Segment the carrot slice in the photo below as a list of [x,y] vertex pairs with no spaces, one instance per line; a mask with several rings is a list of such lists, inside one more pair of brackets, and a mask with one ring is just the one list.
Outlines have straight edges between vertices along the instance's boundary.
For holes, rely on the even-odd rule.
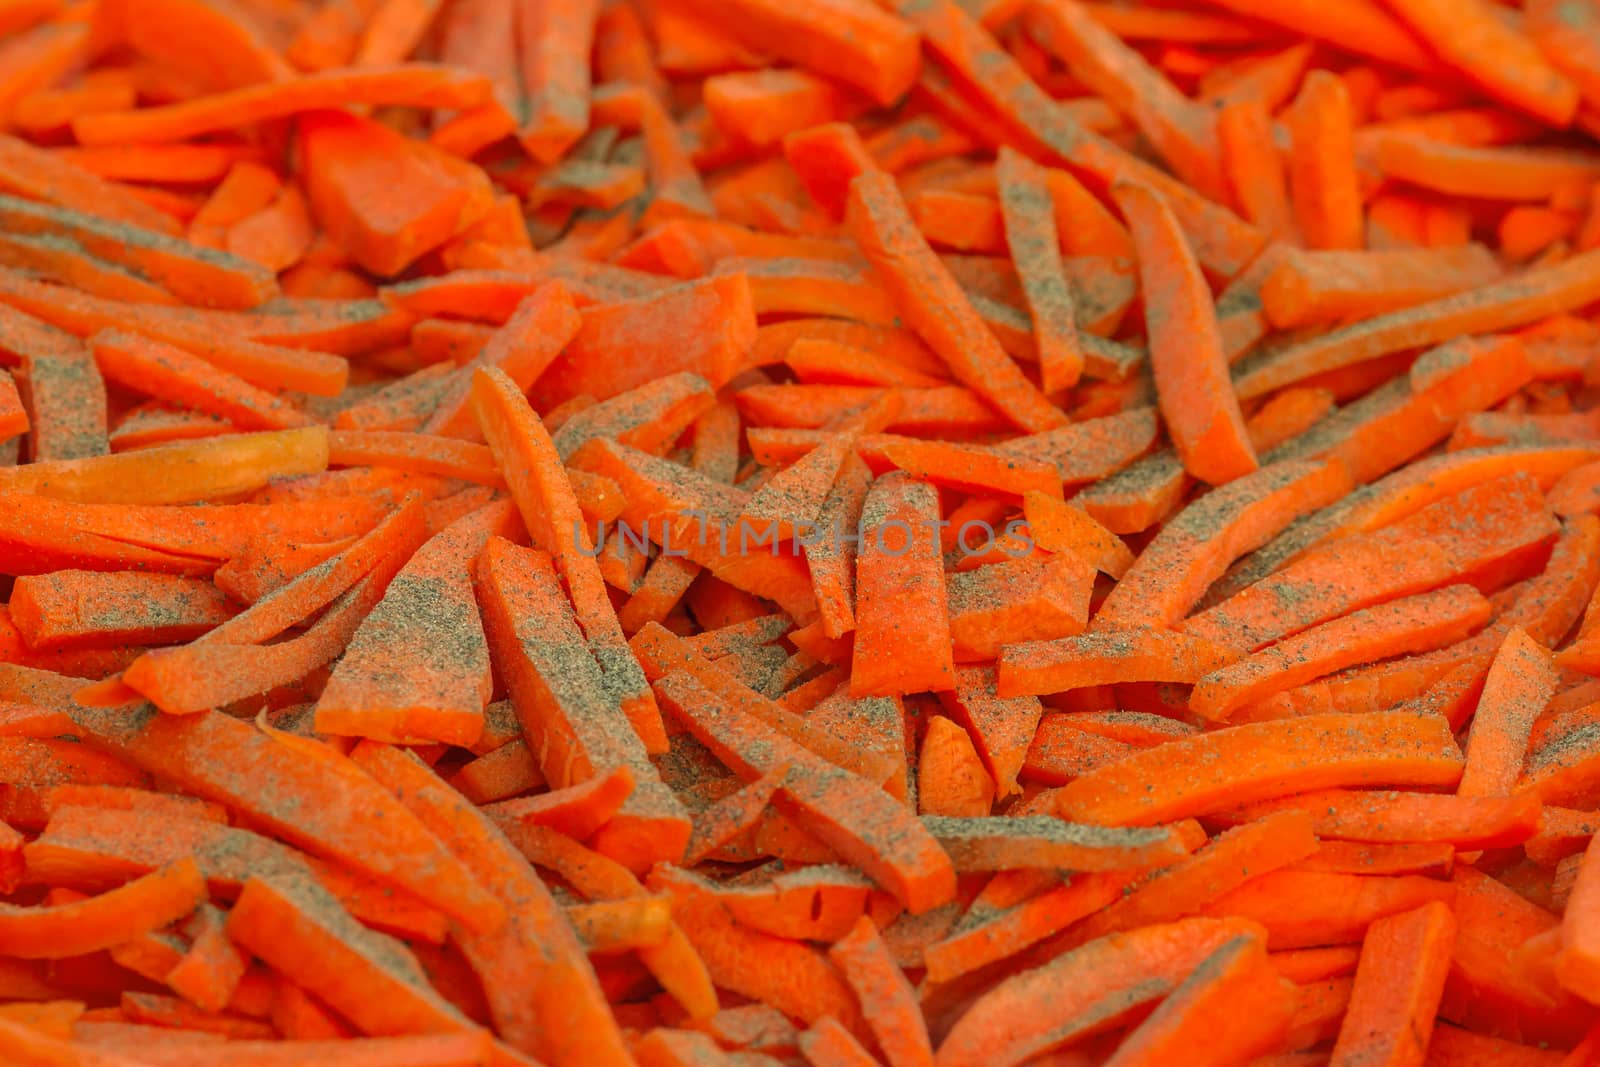
[[1343,495],[1350,478],[1341,462],[1272,464],[1196,501],[1165,526],[1105,601],[1096,617],[1095,626],[1171,626],[1194,606],[1207,586],[1217,579],[1233,560],[1270,539],[1294,519]]
[[534,550],[521,550],[499,538],[490,540],[476,574],[479,599],[493,660],[511,690],[523,732],[540,754],[540,765],[556,787],[565,787],[625,765],[634,773],[635,791],[606,828],[602,849],[632,869],[643,870],[658,859],[675,860],[681,857],[692,827],[676,797],[662,784],[637,733],[620,727],[627,721],[618,694],[608,686],[604,672],[578,626],[574,610],[564,596],[550,557]]
[[0,916],[0,945],[7,955],[22,958],[61,958],[104,949],[158,929],[188,914],[205,899],[205,883],[195,862],[190,858],[147,875],[100,896],[55,907],[23,908],[8,904]]
[[1145,187],[1121,185],[1113,193],[1129,225],[1138,251],[1152,347],[1152,368],[1162,412],[1186,468],[1197,477],[1212,484],[1223,484],[1256,470],[1257,461],[1230,385],[1215,317],[1202,277],[1174,216],[1157,193]]
[[[363,741],[351,758],[385,785],[471,869],[475,878],[505,904],[509,921],[496,931],[470,932],[462,940],[464,951],[482,979],[498,1029],[510,1045],[552,1063],[572,1062],[578,1054],[626,1063],[619,1033],[602,1000],[599,985],[580,950],[577,937],[533,871],[481,813],[474,810],[421,762],[394,748]],[[549,986],[553,995],[530,1002],[518,993],[530,983]],[[573,1019],[587,1020],[574,1028]]]
[[1038,432],[1062,426],[1067,420],[1012,364],[972,309],[969,301],[914,227],[904,203],[892,179],[884,172],[869,172],[854,178],[849,186],[849,228],[893,295],[896,305],[914,329],[947,363],[955,376],[994,405],[997,410],[1021,428]]
[[686,674],[672,674],[657,684],[659,692],[680,720],[737,773],[752,780],[770,771],[780,761],[793,765],[780,790],[794,809],[805,812],[816,834],[898,896],[913,913],[923,913],[946,902],[954,893],[954,872],[949,860],[929,834],[899,804],[865,780],[823,763],[793,743],[781,743],[770,731],[715,696]]
[[417,962],[399,941],[366,929],[352,919],[321,887],[308,878],[251,877],[229,913],[227,925],[229,938],[288,975],[352,1021],[363,1032],[381,1036],[470,1030],[472,1024],[427,984]]
[[[316,727],[321,732],[397,741],[428,740],[471,745],[482,730],[484,708],[492,691],[488,648],[471,590],[470,560],[476,559],[491,538],[506,531],[512,523],[510,505],[498,502],[457,521],[424,544],[393,579],[380,602],[364,620],[316,704]],[[410,665],[404,674],[397,674],[391,666],[397,659]],[[415,626],[421,617],[429,620],[425,629]]]
[[829,0],[819,8],[797,13],[769,0],[739,0],[721,13],[732,35],[763,51],[785,58],[799,66],[829,76],[862,90],[883,106],[900,98],[917,78],[921,59],[914,31],[898,18],[862,0]]
[[1276,692],[1348,666],[1415,652],[1424,652],[1456,643],[1484,625],[1490,618],[1490,603],[1470,587],[1458,585],[1354,612],[1349,616],[1312,628],[1204,677],[1195,687],[1189,704],[1196,714],[1208,719],[1224,719],[1248,704]]
[[[979,998],[957,1022],[940,1048],[939,1061],[947,1065],[1018,1064],[1067,1043],[1112,1027],[1141,1005],[1169,993],[1219,948],[1242,935],[1260,942],[1261,935],[1251,924],[1225,920],[1189,919],[1103,938],[1042,967],[1008,978]],[[1082,982],[1079,976],[1098,975],[1098,981]]]
[[1367,319],[1275,353],[1243,371],[1234,384],[1241,398],[1250,399],[1317,374],[1327,373],[1403,349],[1437,343],[1466,334],[1510,328],[1592,302],[1600,293],[1600,288],[1589,288],[1593,263],[1600,263],[1600,256],[1589,252],[1554,266],[1538,268],[1513,280],[1493,283],[1416,306]]
[[[1114,1067],[1161,1063],[1166,1057],[1187,1055],[1198,1045],[1206,1046],[1200,1062],[1224,1063],[1232,1059],[1263,1054],[1280,1046],[1290,1026],[1294,1008],[1294,988],[1278,976],[1259,937],[1241,936],[1225,944],[1193,970],[1145,1021],[1135,1027],[1108,1063]],[[1209,1033],[1213,1012],[1236,1012],[1240,1023],[1216,1035]]]
[[1311,248],[1319,249],[1359,249],[1364,247],[1363,219],[1353,145],[1351,106],[1344,82],[1328,71],[1315,71],[1308,75],[1290,111],[1289,123],[1292,145],[1289,170],[1290,185],[1297,228]]
[[[954,688],[955,678],[945,600],[945,576],[933,524],[937,517],[937,499],[931,488],[903,477],[887,476],[870,487],[863,506],[861,525],[863,543],[857,563],[856,637],[852,662],[851,691],[853,695],[887,695]],[[901,620],[911,616],[924,621],[910,634]]]
[[[181,718],[143,710],[74,708],[70,714],[91,742],[168,778],[176,780],[198,795],[251,812],[253,817],[283,836],[339,857],[354,868],[391,884],[405,886],[469,926],[494,925],[500,909],[440,847],[423,826],[374,789],[369,779],[346,766],[330,748],[328,760],[314,763],[244,723],[213,711]],[[295,800],[304,794],[325,798],[313,811]],[[374,812],[384,812],[377,840],[369,822]]]
[[1349,1007],[1333,1049],[1332,1064],[1413,1061],[1424,1055],[1446,979],[1456,931],[1456,919],[1446,905],[1435,902],[1413,911],[1375,921],[1365,936]]
[[[1082,777],[1050,794],[1051,807],[1064,818],[1108,825],[1141,825],[1217,810],[1226,804],[1280,796],[1295,791],[1343,785],[1456,785],[1464,762],[1442,718],[1398,713],[1382,717],[1330,714],[1235,726],[1182,739],[1134,754]],[[1318,753],[1314,762],[1305,758],[1307,751]],[[1159,780],[1158,789],[1146,785]]]
[[1492,9],[1476,1],[1457,8],[1429,0],[1397,0],[1391,5],[1397,15],[1450,65],[1491,96],[1555,126],[1565,128],[1572,120],[1579,100],[1576,87],[1550,66],[1532,40],[1499,22]]

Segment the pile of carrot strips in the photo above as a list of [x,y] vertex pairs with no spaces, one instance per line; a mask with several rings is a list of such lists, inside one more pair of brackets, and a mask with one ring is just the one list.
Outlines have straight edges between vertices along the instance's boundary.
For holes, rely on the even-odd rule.
[[54,1067],[1598,1067],[1600,1019],[1600,0],[0,0],[0,1065]]

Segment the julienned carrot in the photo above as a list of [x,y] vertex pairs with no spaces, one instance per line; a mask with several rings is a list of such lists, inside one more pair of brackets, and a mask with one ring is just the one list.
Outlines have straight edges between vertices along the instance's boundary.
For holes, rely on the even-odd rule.
[[1261,289],[1261,301],[1271,322],[1280,328],[1373,315],[1424,302],[1495,281],[1501,268],[1485,247],[1473,244],[1458,248],[1375,251],[1360,253],[1287,251]]
[[[824,5],[800,15],[768,0],[742,0],[721,13],[732,35],[763,51],[777,55],[801,67],[837,79],[863,90],[880,105],[887,105],[900,98],[916,79],[921,60],[914,30],[896,17],[858,0],[830,0]],[[698,0],[691,7],[702,7]]]
[[1342,462],[1271,464],[1193,503],[1166,525],[1108,598],[1096,618],[1096,625],[1171,625],[1193,607],[1206,587],[1222,574],[1231,561],[1265,542],[1296,518],[1337,498],[1349,486],[1349,476]]
[[173,576],[127,572],[107,574],[83,571],[58,571],[48,575],[18,578],[9,604],[12,621],[29,644],[37,648],[67,648],[124,643],[149,644],[192,639],[230,618],[237,611],[210,583]]
[[190,859],[149,874],[107,894],[55,908],[24,909],[8,906],[0,916],[0,945],[8,955],[21,958],[64,958],[111,947],[186,916],[205,897],[205,884],[197,865]]
[[[190,854],[205,885],[172,921],[119,909],[128,939],[62,959],[0,961],[0,1060],[211,1063],[225,1042],[242,1065],[573,1062],[732,1063],[1243,1062],[1277,1066],[1584,1061],[1596,1043],[1588,811],[1599,797],[1600,523],[1594,512],[1596,156],[1598,20],[1577,0],[1529,0],[1520,12],[1426,0],[1171,0],[1153,11],[1072,0],[834,0],[813,12],[762,0],[554,4],[523,0],[359,0],[235,7],[206,0],[0,1],[0,214],[0,451],[0,693],[0,888],[26,924],[110,904]],[[1219,425],[1249,464],[1212,472]]]
[[[1345,784],[1454,785],[1462,773],[1463,760],[1442,719],[1398,713],[1370,720],[1357,715],[1321,715],[1239,726],[1176,741],[1136,754],[1052,792],[1050,805],[1065,818],[1109,825],[1141,825],[1215,810],[1229,798],[1265,799],[1301,790]],[[1146,776],[1152,767],[1162,767],[1158,787],[1145,787]],[[1312,745],[1319,754],[1311,759],[1300,744]]]
[[825,765],[795,744],[781,744],[754,720],[716,698],[686,674],[674,674],[658,683],[658,690],[701,741],[746,778],[758,777],[780,760],[795,766],[780,788],[795,808],[818,820],[817,832],[844,856],[851,857],[917,914],[946,902],[954,891],[954,872],[947,857],[929,834],[892,800],[887,807],[877,799],[888,796],[854,775]]
[[1072,0],[1046,0],[1029,6],[1027,27],[1043,46],[1063,59],[1072,75],[1135,122],[1176,174],[1202,194],[1219,201],[1223,199],[1222,169],[1214,121],[1204,108],[1189,100],[1130,47],[1093,18],[1090,9]]
[[[954,688],[954,677],[944,592],[944,575],[932,524],[937,520],[937,499],[930,486],[891,476],[875,484],[864,501],[861,522],[863,541],[857,561],[856,631],[851,688],[854,695],[881,695]],[[901,621],[910,616],[924,620],[911,634]]]
[[[496,931],[467,933],[462,947],[484,983],[498,1028],[513,1046],[553,1063],[571,1063],[579,1054],[625,1062],[620,1037],[602,1002],[597,981],[580,951],[575,934],[533,871],[486,819],[416,758],[366,740],[351,757],[379,780],[472,870],[475,877],[506,905],[509,922]],[[512,992],[526,981],[547,984],[561,995],[530,1001]]]
[[1066,418],[1007,359],[952,278],[913,227],[903,201],[891,178],[883,172],[868,172],[851,180],[849,196],[849,226],[913,328],[947,363],[955,376],[991,402],[1005,417],[1022,428],[1037,432],[1065,425]]
[[1112,192],[1132,231],[1146,300],[1146,324],[1151,336],[1152,370],[1162,412],[1186,469],[1211,485],[1229,482],[1257,469],[1257,461],[1229,380],[1215,317],[1202,277],[1175,218],[1158,193],[1143,186],[1119,185]]
[[[952,1067],[981,1064],[1020,1064],[1034,1055],[1104,1030],[1127,1011],[1166,995],[1220,947],[1239,936],[1262,941],[1260,929],[1247,921],[1188,919],[1177,923],[1156,925],[1096,941],[1045,966],[1005,980],[980,997],[954,1027],[940,1047],[938,1063]],[[1098,980],[1085,982],[1080,979],[1093,973]]]
[[1352,139],[1351,105],[1344,83],[1330,72],[1316,71],[1309,74],[1289,113],[1292,152],[1288,168],[1296,226],[1308,245],[1316,249],[1359,249],[1365,246],[1358,181]]
[[1585,253],[1554,266],[1537,269],[1514,279],[1496,282],[1433,301],[1368,319],[1272,354],[1240,373],[1234,385],[1242,398],[1252,398],[1315,375],[1331,372],[1406,348],[1419,347],[1467,334],[1510,328],[1591,303],[1600,291],[1590,284],[1594,263],[1600,263],[1600,255]]
[[[454,566],[460,559],[475,559],[491,537],[513,529],[511,507],[499,502],[457,521],[422,546],[391,582],[382,600],[362,623],[316,704],[316,725],[322,733],[402,740],[428,740],[467,745],[477,740],[491,688],[488,650],[472,593],[470,575]],[[408,672],[399,676],[391,667],[397,657],[408,664]],[[430,617],[425,629],[414,624],[421,614]]]
[[[371,781],[361,774],[335,775],[247,725],[215,712],[180,719],[143,710],[128,716],[125,709],[82,709],[72,712],[78,727],[91,742],[184,783],[187,790],[251,811],[262,825],[339,857],[375,878],[410,887],[468,925],[494,925],[498,908],[414,821],[374,792]],[[316,810],[298,810],[295,798],[309,788],[325,798]],[[206,767],[182,767],[184,754],[198,751],[214,752]],[[360,825],[376,811],[385,811],[380,841],[372,840],[371,828]],[[329,759],[343,759],[329,749]],[[299,781],[298,789],[284,785]]]
[[1456,933],[1456,919],[1447,905],[1435,901],[1414,911],[1378,920],[1369,928],[1362,948],[1349,1008],[1336,1040],[1330,1064],[1415,1062],[1425,1052],[1447,976]]
[[1484,625],[1490,617],[1490,604],[1471,587],[1451,586],[1436,592],[1392,601],[1307,630],[1203,678],[1196,686],[1189,704],[1202,717],[1224,719],[1254,701],[1350,665],[1413,652],[1424,652],[1456,643]]
[[1578,104],[1578,92],[1575,86],[1550,65],[1533,41],[1498,20],[1493,9],[1479,2],[1453,7],[1434,0],[1396,0],[1391,5],[1398,17],[1406,23],[1449,64],[1488,94],[1555,127],[1566,127],[1572,120]]
[[[643,869],[656,860],[679,859],[689,836],[690,824],[675,796],[661,782],[646,754],[646,747],[626,717],[619,694],[606,679],[600,662],[563,593],[550,556],[492,539],[475,571],[480,604],[493,658],[510,688],[524,733],[539,754],[547,778],[557,787],[578,783],[624,765],[633,772],[637,788],[608,828],[601,848],[629,867]],[[629,649],[622,652],[638,668]]]
[[1018,268],[1031,315],[1043,391],[1050,394],[1075,383],[1082,371],[1084,359],[1078,343],[1076,302],[1062,270],[1059,237],[1049,175],[1018,154],[1003,150],[997,170],[1001,209],[1006,223],[1007,245]]
[[587,530],[583,528],[570,483],[551,438],[512,380],[499,369],[480,369],[474,372],[471,397],[472,411],[501,464],[534,543],[546,547],[568,588],[581,629],[600,665],[607,689],[616,694],[626,715],[648,750],[663,748],[664,736],[651,694],[623,638],[617,617],[600,581]]

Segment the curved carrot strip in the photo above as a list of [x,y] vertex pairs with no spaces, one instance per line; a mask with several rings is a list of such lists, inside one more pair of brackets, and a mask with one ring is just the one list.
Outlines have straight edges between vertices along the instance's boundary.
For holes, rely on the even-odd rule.
[[1450,65],[1493,97],[1559,128],[1571,123],[1578,105],[1577,87],[1551,67],[1532,40],[1499,21],[1493,9],[1476,0],[1460,5],[1432,0],[1390,0],[1392,10]]
[[1156,925],[1101,939],[1034,970],[1007,979],[980,997],[954,1025],[939,1049],[937,1061],[942,1067],[1019,1064],[1034,1056],[1116,1025],[1128,1011],[1168,994],[1220,947],[1241,936],[1261,941],[1260,930],[1251,923],[1229,920],[1187,919],[1175,923]]
[[1310,789],[1359,784],[1454,786],[1462,774],[1463,760],[1443,718],[1397,713],[1383,716],[1325,714],[1231,727],[1182,739],[1138,753],[1082,777],[1050,794],[1050,807],[1069,820],[1111,825],[1142,825],[1218,810],[1223,806]]
[[869,172],[852,179],[849,196],[849,226],[913,328],[946,361],[957,378],[984,397],[1017,426],[1036,432],[1063,426],[1066,420],[1006,357],[945,268],[936,259],[914,226],[893,180],[884,172]]
[[1341,462],[1272,464],[1199,499],[1166,525],[1104,602],[1095,620],[1095,626],[1171,626],[1187,613],[1233,560],[1266,542],[1294,519],[1337,498],[1347,490],[1350,478]]
[[1455,644],[1490,621],[1490,604],[1476,590],[1462,584],[1370,607],[1299,633],[1201,679],[1191,695],[1190,706],[1197,715],[1210,720],[1226,719],[1241,708],[1281,691],[1347,667]]
[[22,958],[63,958],[106,949],[179,920],[206,899],[206,885],[193,858],[170,865],[97,897],[54,907],[25,908],[7,904],[0,912],[0,946],[7,955]]
[[1219,485],[1254,471],[1258,464],[1230,383],[1209,292],[1173,214],[1156,192],[1142,186],[1118,185],[1112,192],[1130,227],[1138,253],[1151,345],[1151,361],[1163,417],[1186,469],[1206,482]]

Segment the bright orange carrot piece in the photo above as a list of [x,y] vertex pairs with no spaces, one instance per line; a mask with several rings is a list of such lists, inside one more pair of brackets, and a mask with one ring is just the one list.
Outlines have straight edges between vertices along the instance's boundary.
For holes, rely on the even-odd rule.
[[[1295,988],[1278,976],[1259,937],[1245,935],[1228,942],[1201,963],[1182,981],[1151,1015],[1132,1030],[1109,1061],[1107,1067],[1151,1067],[1178,1057],[1199,1065],[1222,1065],[1265,1053],[1279,1047],[1291,1025],[1295,1004]],[[1236,1020],[1235,1024],[1213,1030],[1212,1024],[1221,1012]]]
[[1458,783],[1464,762],[1444,720],[1434,716],[1394,713],[1389,715],[1329,714],[1235,726],[1174,741],[1136,753],[1082,777],[1050,794],[1051,807],[1066,819],[1109,825],[1142,825],[1217,810],[1226,805],[1270,798],[1297,791],[1343,785],[1452,786]]
[[1422,1062],[1446,980],[1456,932],[1456,919],[1447,905],[1435,902],[1413,911],[1377,920],[1366,932],[1349,1007],[1333,1049],[1331,1064],[1348,1067],[1358,1064],[1402,1065]]
[[1292,146],[1289,167],[1290,186],[1297,228],[1310,248],[1316,249],[1360,249],[1365,245],[1364,224],[1352,138],[1351,106],[1344,82],[1328,71],[1313,71],[1306,79],[1288,115]]
[[1175,217],[1157,192],[1143,186],[1118,186],[1113,192],[1133,235],[1138,254],[1151,340],[1152,368],[1163,415],[1186,470],[1210,484],[1223,484],[1256,470],[1257,462],[1229,379],[1210,295]]
[[174,576],[128,572],[108,573],[62,570],[46,575],[19,577],[14,585],[9,607],[12,620],[30,646],[43,649],[109,645],[114,644],[162,644],[192,640],[232,617],[237,611],[210,583]]
[[1103,604],[1095,619],[1095,626],[1170,626],[1187,613],[1234,559],[1265,543],[1297,517],[1337,499],[1348,489],[1349,475],[1341,462],[1272,464],[1203,497],[1166,524]]
[[1479,0],[1457,6],[1433,0],[1389,0],[1394,12],[1451,66],[1491,96],[1560,129],[1571,123],[1578,103],[1578,89],[1549,64],[1531,39],[1500,22],[1493,8]]
[[868,172],[851,180],[849,199],[849,227],[913,329],[946,361],[955,377],[986,398],[1004,416],[1023,429],[1038,432],[1063,426],[1067,419],[1017,369],[976,314],[964,293],[915,228],[893,179],[884,172]]
[[479,219],[492,205],[487,180],[481,171],[422,142],[412,141],[379,124],[343,112],[324,110],[305,113],[297,119],[307,198],[315,215],[356,261],[378,275],[392,275],[457,234],[466,225]]
[[[772,0],[740,0],[716,10],[720,21],[736,37],[761,50],[788,60],[798,66],[837,79],[864,91],[880,105],[887,105],[901,97],[917,78],[921,59],[914,30],[899,19],[864,0],[828,0],[819,6],[800,13]],[[711,11],[698,0],[692,6]]]
[[[955,677],[945,596],[945,576],[933,522],[938,518],[937,497],[931,487],[893,474],[875,482],[868,490],[861,521],[863,543],[857,562],[856,634],[850,687],[853,695],[888,695],[955,688]],[[913,629],[902,622],[912,617],[920,620]]]
[[625,641],[615,611],[609,599],[564,465],[547,430],[509,377],[498,369],[478,369],[473,376],[471,408],[497,457],[535,545],[546,548],[567,587],[579,625],[601,669],[607,691],[614,694],[647,750],[664,751],[665,734],[647,684]]
[[[501,910],[441,848],[421,824],[400,809],[330,748],[324,761],[313,762],[251,726],[215,711],[181,717],[163,715],[150,708],[123,709],[74,708],[71,713],[82,733],[98,747],[119,754],[200,796],[250,812],[258,822],[289,839],[337,856],[351,867],[390,884],[404,886],[470,926],[496,924]],[[376,840],[371,820],[376,812],[383,812]],[[307,795],[324,798],[310,807],[297,798]]]
[[1231,920],[1189,919],[1175,923],[1152,926],[1098,940],[1042,966],[1010,977],[980,996],[956,1023],[940,1048],[937,1062],[946,1067],[975,1067],[979,1064],[1013,1065],[1109,1027],[1131,1008],[1170,993],[1197,967],[1224,945],[1241,936],[1260,940],[1261,934],[1253,924]]
[[[353,754],[353,760],[379,780],[472,871],[476,879],[505,904],[509,921],[497,930],[468,933],[461,939],[464,951],[482,979],[499,1032],[512,1046],[551,1063],[575,1063],[580,1056],[606,1062],[626,1063],[620,1035],[601,997],[600,987],[569,923],[531,868],[492,824],[415,757],[392,747],[364,741]],[[545,996],[530,1000],[522,993],[531,982],[549,990]]]
[[1196,714],[1208,719],[1225,719],[1252,702],[1342,668],[1410,653],[1425,652],[1457,643],[1489,621],[1490,603],[1469,586],[1457,585],[1361,610],[1337,620],[1314,627],[1206,676],[1195,686],[1189,705]]
[[188,859],[152,873],[102,895],[55,907],[24,908],[8,904],[0,915],[0,945],[7,955],[22,958],[61,958],[101,950],[158,929],[185,916],[205,899],[205,883],[194,860]]
[[933,839],[896,800],[868,781],[825,763],[796,744],[780,740],[776,734],[712,694],[686,673],[675,673],[658,682],[658,691],[684,724],[725,763],[747,780],[758,778],[783,761],[793,765],[779,792],[793,810],[802,811],[811,831],[901,899],[913,913],[923,913],[948,901],[954,892],[954,871],[948,858]]
[[[363,621],[318,700],[315,721],[319,732],[392,741],[435,741],[466,746],[476,742],[491,691],[488,648],[472,592],[472,566],[490,538],[508,531],[514,521],[509,503],[494,503],[456,522],[426,542],[400,570],[371,614]],[[395,662],[406,664],[404,672],[395,671]]]
[[[490,540],[476,574],[480,605],[494,663],[510,689],[524,736],[535,750],[547,778],[559,789],[626,765],[634,774],[635,788],[596,846],[631,869],[644,870],[654,861],[680,859],[692,826],[676,797],[665,787],[623,710],[618,694],[612,689],[561,588],[550,557],[536,550],[520,549],[501,539]],[[636,664],[631,651],[623,651]]]

